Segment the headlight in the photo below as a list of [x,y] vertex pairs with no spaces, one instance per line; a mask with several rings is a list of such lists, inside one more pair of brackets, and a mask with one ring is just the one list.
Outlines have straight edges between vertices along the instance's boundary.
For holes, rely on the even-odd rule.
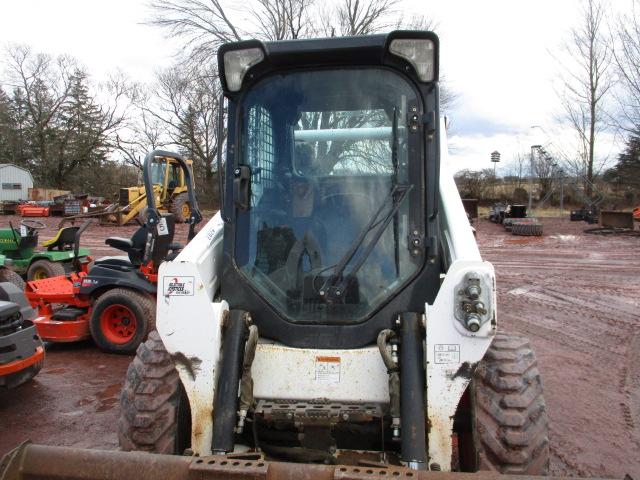
[[434,80],[434,63],[435,49],[433,41],[428,39],[395,39],[391,41],[389,48],[390,53],[405,59],[411,63],[416,71],[420,80],[424,82],[429,82]]
[[247,49],[227,51],[224,55],[224,60],[225,78],[228,90],[236,92],[240,90],[244,76],[249,69],[264,59],[264,54],[261,48],[251,48]]

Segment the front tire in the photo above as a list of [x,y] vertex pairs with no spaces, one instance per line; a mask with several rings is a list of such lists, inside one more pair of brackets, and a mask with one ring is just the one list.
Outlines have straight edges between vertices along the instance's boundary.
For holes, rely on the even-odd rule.
[[531,475],[547,475],[549,468],[549,452],[548,423],[541,379],[535,355],[527,339],[520,336],[498,333],[482,361],[478,365],[469,387],[471,406],[471,429],[475,470],[489,470],[508,474]]
[[146,339],[149,332],[155,328],[155,302],[148,294],[122,288],[115,288],[99,296],[93,307],[90,322],[90,331],[95,343],[101,350],[112,353],[127,354],[134,353],[139,345]]
[[191,427],[189,406],[187,398],[174,365],[157,332],[153,330],[147,340],[139,346],[135,357],[129,366],[120,398],[121,409],[118,424],[118,433],[120,448],[125,451],[146,451],[156,453],[181,455],[190,444]]
[[44,259],[33,261],[27,271],[27,281],[38,280],[66,275],[66,271],[62,262],[54,262]]

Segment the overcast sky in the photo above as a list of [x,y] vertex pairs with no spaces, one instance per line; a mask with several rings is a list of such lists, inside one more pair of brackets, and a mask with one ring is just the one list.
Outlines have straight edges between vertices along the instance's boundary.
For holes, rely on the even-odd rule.
[[[558,112],[553,83],[558,69],[552,53],[558,49],[569,30],[579,18],[579,0],[407,0],[407,11],[420,12],[434,19],[441,42],[441,66],[448,86],[459,95],[456,108],[450,114],[452,128],[451,143],[453,169],[490,167],[489,154],[496,149],[501,153],[504,165],[518,152],[527,152],[532,144],[564,145],[568,137],[554,125]],[[92,0],[4,0],[0,9],[0,45],[11,43],[29,44],[36,50],[54,54],[67,53],[79,59],[97,80],[118,69],[139,81],[151,81],[156,68],[170,65],[172,56],[180,44],[179,40],[167,38],[162,30],[143,24],[149,13],[145,1],[129,0],[96,1]],[[616,155],[617,148],[608,137],[601,144],[600,155]],[[615,0],[614,6],[621,9],[627,0]],[[531,129],[534,124],[543,127]]]

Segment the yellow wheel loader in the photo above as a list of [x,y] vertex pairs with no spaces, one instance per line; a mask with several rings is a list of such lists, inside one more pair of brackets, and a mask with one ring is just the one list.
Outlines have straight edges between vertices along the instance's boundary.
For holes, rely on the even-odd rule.
[[467,479],[469,471],[484,480],[514,472],[524,478],[549,474],[548,423],[540,375],[534,354],[526,338],[499,332],[493,265],[482,260],[448,164],[445,127],[439,119],[439,37],[428,31],[396,31],[385,35],[273,42],[248,41],[226,44],[218,50],[218,66],[228,112],[226,162],[221,210],[173,261],[163,263],[159,269],[156,326],[129,366],[121,396],[118,432],[122,452],[104,452],[24,445],[6,459],[7,478],[272,479]]
[[[152,170],[152,180],[155,199],[161,213],[173,213],[177,222],[185,222],[190,216],[191,209],[183,172],[179,164],[173,158],[156,158]],[[113,206],[110,214],[101,217],[104,222],[123,225],[136,218],[140,218],[143,224],[146,217],[147,203],[146,198],[147,194],[144,185],[137,186],[120,189],[118,204]],[[192,160],[187,160],[188,165],[192,169]]]

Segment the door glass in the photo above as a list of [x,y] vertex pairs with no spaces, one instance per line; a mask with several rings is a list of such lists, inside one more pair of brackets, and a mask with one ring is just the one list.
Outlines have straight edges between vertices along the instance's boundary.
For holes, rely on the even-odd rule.
[[421,267],[422,257],[411,256],[408,240],[412,223],[411,197],[421,191],[421,175],[409,176],[407,105],[417,105],[417,97],[411,86],[399,75],[386,70],[369,69],[293,73],[275,76],[259,84],[247,94],[242,106],[241,164],[248,165],[251,171],[251,202],[248,211],[238,210],[235,249],[235,264],[261,295],[291,321],[322,323],[349,323],[361,321],[393,296]]

